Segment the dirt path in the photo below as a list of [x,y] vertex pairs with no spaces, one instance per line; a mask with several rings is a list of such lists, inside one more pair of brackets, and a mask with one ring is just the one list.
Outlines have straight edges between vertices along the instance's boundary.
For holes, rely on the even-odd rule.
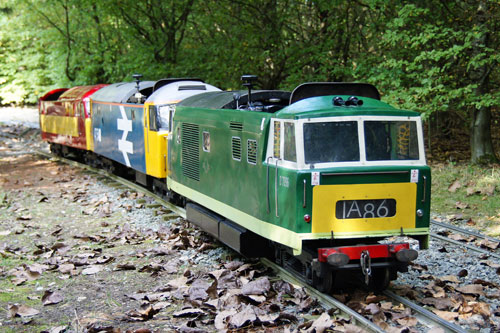
[[[37,133],[22,127],[2,126],[0,135],[0,331],[9,332],[172,332],[208,332],[225,330],[288,331],[303,327],[309,329],[326,324],[318,319],[325,310],[320,307],[300,289],[270,276],[262,266],[238,258],[235,253],[220,245],[144,195],[128,190],[121,185],[72,167],[47,160],[28,153],[33,145],[40,146]],[[331,321],[328,326],[343,328],[349,321],[339,318],[337,322]]]

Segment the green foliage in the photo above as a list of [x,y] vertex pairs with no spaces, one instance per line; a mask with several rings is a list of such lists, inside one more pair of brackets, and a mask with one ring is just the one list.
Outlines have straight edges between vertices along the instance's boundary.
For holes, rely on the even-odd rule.
[[[131,73],[140,72],[147,79],[182,76],[200,77],[222,88],[241,89],[241,74],[258,74],[260,89],[292,89],[304,81],[362,81],[375,84],[383,94],[383,99],[402,108],[420,111],[425,119],[451,110],[472,125],[478,113],[500,105],[499,82],[500,6],[493,0],[444,2],[439,0],[406,2],[374,0],[345,1],[235,0],[208,1],[186,0],[110,0],[103,2],[91,0],[5,0],[0,9],[0,104],[34,103],[47,90],[56,87],[130,80]],[[483,147],[487,154],[494,154]]]

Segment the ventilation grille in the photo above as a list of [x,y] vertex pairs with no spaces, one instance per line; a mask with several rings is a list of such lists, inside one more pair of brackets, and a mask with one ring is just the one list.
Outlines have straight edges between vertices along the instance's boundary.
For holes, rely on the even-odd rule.
[[241,138],[239,137],[232,137],[232,157],[234,160],[241,161]]
[[181,135],[182,139],[182,171],[184,176],[194,180],[199,181],[200,177],[199,147],[200,143],[199,136],[199,126],[194,124],[186,123],[182,123],[182,131]]
[[247,140],[247,162],[255,165],[257,160],[257,141],[255,140]]
[[229,126],[231,130],[242,131],[243,129],[243,123],[239,122],[230,121],[230,126]]
[[183,85],[185,86],[180,86],[178,87],[178,91],[193,90],[206,90],[206,86],[204,85]]

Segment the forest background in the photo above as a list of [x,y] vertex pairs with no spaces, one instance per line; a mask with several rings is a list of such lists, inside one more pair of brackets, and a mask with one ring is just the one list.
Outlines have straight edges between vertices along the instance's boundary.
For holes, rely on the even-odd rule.
[[51,89],[78,85],[131,81],[132,73],[142,73],[147,81],[168,77],[198,77],[223,89],[241,89],[241,74],[255,74],[259,76],[258,87],[264,89],[292,89],[301,83],[309,81],[355,81],[375,84],[382,94],[382,100],[397,107],[421,112],[425,122],[428,150],[434,157],[451,160],[469,159],[475,163],[498,162],[494,151],[500,149],[500,69],[500,2],[496,0],[429,0],[413,1],[363,0],[218,0],[0,0],[0,105],[36,104],[38,98]]

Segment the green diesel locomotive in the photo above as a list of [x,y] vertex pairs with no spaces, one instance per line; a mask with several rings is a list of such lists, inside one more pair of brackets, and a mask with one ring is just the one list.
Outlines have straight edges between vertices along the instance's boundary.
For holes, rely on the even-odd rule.
[[351,280],[350,276],[357,276],[371,288],[382,289],[402,271],[406,271],[410,261],[417,257],[417,251],[406,242],[391,242],[388,238],[395,236],[407,236],[417,239],[421,249],[428,246],[431,174],[425,158],[422,124],[419,113],[397,109],[381,101],[378,90],[370,84],[342,83],[307,83],[299,86],[291,93],[283,91],[252,90],[253,76],[243,76],[249,91],[203,93],[183,100],[172,111],[174,127],[168,138],[168,165],[167,184],[169,189],[185,198],[187,219],[239,252],[248,256],[270,256],[275,260],[302,273],[318,290],[329,291],[339,282]]

